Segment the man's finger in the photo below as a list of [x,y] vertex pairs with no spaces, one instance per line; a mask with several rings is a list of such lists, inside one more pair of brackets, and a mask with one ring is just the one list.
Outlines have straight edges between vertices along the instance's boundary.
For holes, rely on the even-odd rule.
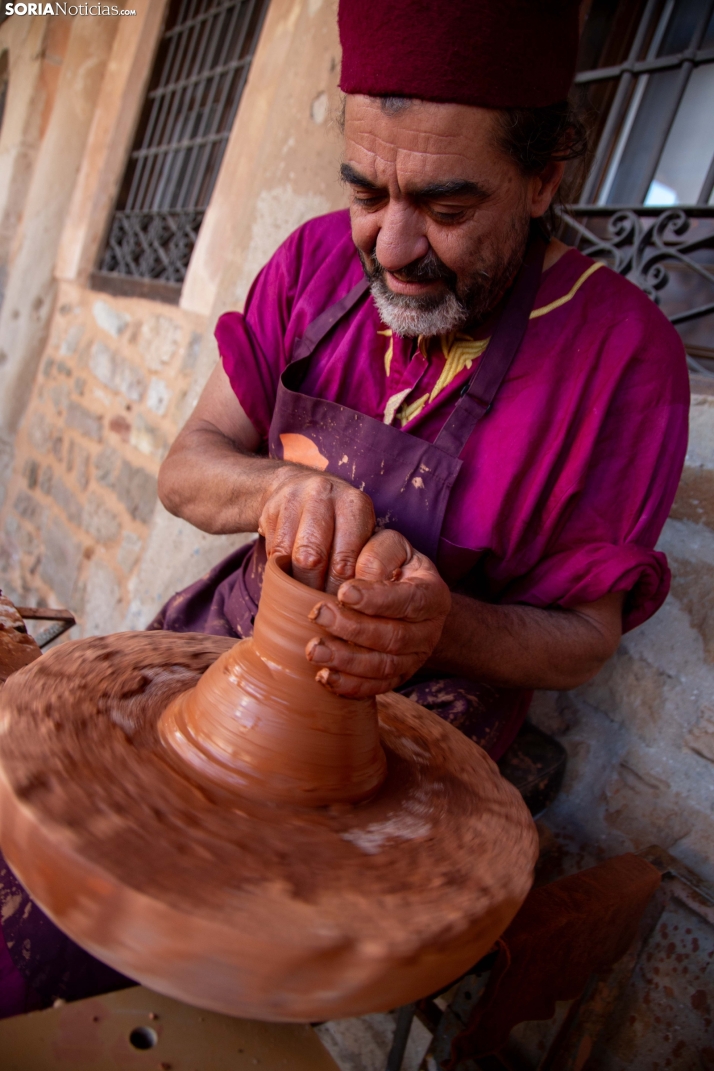
[[375,521],[374,508],[368,496],[353,490],[346,490],[337,494],[334,510],[334,535],[325,591],[335,594],[343,582],[354,577],[357,564],[365,545],[372,535]]
[[381,529],[375,533],[363,547],[356,563],[355,576],[361,579],[370,581],[391,580],[398,574],[402,567],[410,561],[414,552],[408,540],[398,532],[388,529]]
[[418,657],[415,653],[405,654],[394,654],[360,647],[331,638],[327,640],[315,636],[306,646],[306,657],[317,668],[328,668],[350,676],[374,679],[395,680],[406,680],[412,673],[418,662]]
[[300,519],[300,510],[297,502],[291,501],[276,502],[267,504],[260,518],[258,527],[260,534],[264,535],[267,555],[282,554],[291,557],[295,537]]
[[293,577],[302,583],[319,590],[323,590],[328,569],[330,549],[333,539],[335,521],[329,483],[325,481],[326,487],[321,486],[322,481],[317,480],[307,488],[302,501],[302,510],[292,549]]
[[447,614],[450,607],[451,599],[448,587],[434,570],[434,575],[416,578],[411,577],[395,581],[377,581],[373,582],[357,579],[344,583],[336,593],[340,604],[365,614],[414,622],[430,620]]
[[417,654],[423,651],[429,652],[434,644],[434,621],[410,622],[364,614],[326,602],[317,603],[308,616],[333,636],[350,644],[374,651],[382,651],[388,654]]
[[316,675],[316,680],[332,693],[348,698],[364,698],[378,695],[392,690],[402,683],[398,677],[392,680],[372,679],[355,677],[328,669],[322,669]]

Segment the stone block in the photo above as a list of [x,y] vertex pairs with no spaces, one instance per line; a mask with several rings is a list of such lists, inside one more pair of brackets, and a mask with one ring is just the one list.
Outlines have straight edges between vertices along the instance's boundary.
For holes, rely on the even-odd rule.
[[672,594],[680,603],[689,616],[692,625],[699,633],[703,641],[705,658],[710,662],[714,662],[714,566],[698,560],[688,561],[684,559],[670,557],[670,564],[672,571]]
[[78,402],[71,400],[68,405],[66,420],[67,426],[76,430],[84,436],[97,442],[103,442],[103,417],[90,411]]
[[112,417],[109,423],[109,430],[118,435],[123,442],[128,442],[131,430],[131,423],[122,415],[120,414]]
[[69,396],[69,386],[65,383],[54,383],[50,389],[49,394],[52,405],[56,414],[61,417],[67,407]]
[[90,477],[89,472],[89,466],[90,454],[84,447],[77,443],[72,439],[69,444],[67,452],[66,465],[66,471],[70,473],[74,472],[74,479],[81,491],[85,491],[88,486]]
[[670,692],[675,683],[655,665],[629,654],[623,646],[616,653],[592,681],[577,690],[574,694],[603,712],[615,722],[625,725],[649,744],[656,745],[661,734],[660,722]]
[[52,467],[47,464],[42,470],[39,481],[39,489],[45,494],[50,495],[52,490],[53,475],[54,475]]
[[116,389],[115,384],[117,374],[116,369],[118,357],[105,343],[97,341],[92,348],[89,365],[91,371],[100,382],[112,389]]
[[158,377],[151,377],[147,393],[146,402],[148,408],[157,415],[162,416],[166,413],[171,396],[171,392],[165,380]]
[[668,850],[679,840],[689,835],[696,821],[694,810],[680,793],[673,791],[668,781],[654,773],[649,767],[648,760],[629,752],[619,764],[606,792],[607,800],[605,818],[607,825],[626,836],[636,851],[642,850],[651,844],[657,844]]
[[133,570],[137,562],[143,546],[143,541],[135,534],[129,531],[125,531],[122,537],[122,541],[119,549],[117,553],[117,563],[124,573],[128,574]]
[[39,466],[36,460],[28,457],[23,466],[23,476],[25,477],[28,489],[33,490],[37,485],[39,474]]
[[94,558],[87,571],[85,600],[83,618],[83,636],[104,635],[116,631],[120,627],[121,615],[121,589],[116,575],[110,565],[99,558]]
[[51,451],[57,461],[62,462],[64,458],[64,441],[62,433],[57,433],[52,440]]
[[168,453],[169,446],[168,441],[162,430],[145,419],[142,414],[137,413],[130,435],[130,444],[141,452],[162,461]]
[[44,378],[50,378],[53,372],[54,368],[54,360],[51,358],[46,358],[43,365],[42,374]]
[[20,491],[16,497],[13,506],[14,510],[23,518],[28,521],[36,527],[40,529],[44,515],[44,509],[39,500],[26,491]]
[[120,461],[120,456],[116,450],[110,446],[105,446],[94,458],[94,468],[96,477],[99,483],[106,487],[113,488],[115,484]]
[[151,518],[157,499],[157,480],[152,474],[142,468],[133,466],[127,461],[123,459],[115,487],[115,492],[133,519],[148,523]]
[[93,318],[98,326],[113,337],[118,338],[126,328],[130,321],[129,317],[122,311],[102,300],[98,300],[93,303],[92,310]]
[[80,324],[73,324],[70,328],[62,342],[60,348],[60,355],[64,357],[72,356],[76,351],[84,332],[84,327]]
[[95,493],[90,493],[84,508],[81,523],[84,530],[98,542],[105,545],[113,542],[120,535],[121,525],[118,516],[106,506],[100,496]]
[[203,335],[197,332],[192,332],[191,337],[184,353],[181,366],[181,372],[188,375],[194,371],[198,360]]
[[76,526],[80,526],[82,522],[82,507],[79,501],[73,493],[64,483],[59,477],[55,475],[51,487],[51,496],[57,504],[63,511],[70,522]]
[[73,384],[73,389],[74,393],[80,397],[84,395],[86,387],[86,380],[82,377],[75,377]]
[[39,569],[40,578],[52,589],[62,607],[71,607],[74,588],[77,582],[82,558],[82,546],[58,516],[48,517],[42,531],[43,551]]
[[81,369],[88,369],[91,350],[91,340],[86,340],[79,350],[76,358],[78,367]]
[[164,315],[150,317],[142,326],[139,336],[139,349],[144,359],[145,366],[151,371],[158,372],[171,361],[178,347],[181,334],[181,328],[179,324]]
[[13,515],[9,514],[5,522],[5,532],[9,540],[11,540],[23,554],[31,555],[36,554],[39,548],[38,538]]
[[697,723],[684,740],[687,746],[702,757],[714,763],[714,706],[705,703],[702,707],[700,718]]
[[56,365],[58,374],[60,374],[66,377],[70,377],[72,374],[72,370],[70,366],[63,360],[59,360]]
[[104,385],[117,392],[121,393],[131,401],[140,402],[146,391],[146,378],[140,368],[112,350],[102,342],[97,341],[92,348],[89,365],[92,372]]
[[42,410],[37,410],[33,414],[29,421],[28,434],[31,444],[38,452],[43,453],[48,451],[52,441],[53,433],[53,429]]

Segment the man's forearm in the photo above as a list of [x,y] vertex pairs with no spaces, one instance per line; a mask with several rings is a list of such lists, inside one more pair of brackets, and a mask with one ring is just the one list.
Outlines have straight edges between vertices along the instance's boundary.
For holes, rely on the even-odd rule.
[[522,606],[505,606],[488,604],[460,595],[453,595],[452,610],[445,624],[441,638],[427,665],[443,672],[501,686],[564,690],[575,687],[591,679],[615,650],[619,641],[622,597],[616,593],[586,607],[570,610],[553,610]]
[[166,509],[206,532],[217,534],[255,531],[264,501],[285,466],[284,462],[257,456],[241,448],[217,430],[204,422],[184,430],[175,442],[162,466],[159,477],[159,496]]

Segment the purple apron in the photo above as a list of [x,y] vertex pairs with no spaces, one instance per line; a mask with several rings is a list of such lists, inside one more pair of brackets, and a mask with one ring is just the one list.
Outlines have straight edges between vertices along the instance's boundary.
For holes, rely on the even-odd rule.
[[[300,386],[312,354],[336,324],[368,293],[366,278],[310,325],[304,337],[296,343],[291,362],[281,377],[268,438],[270,457],[282,458],[281,434],[296,433],[311,439],[328,462],[327,470],[362,488],[373,500],[378,526],[400,530],[416,548],[434,560],[453,588],[465,579],[474,561],[465,562],[463,553],[440,550],[439,539],[449,495],[461,467],[459,456],[477,422],[486,414],[523,338],[540,281],[545,242],[538,236],[530,243],[525,260],[484,356],[433,445],[341,405],[301,394]],[[33,903],[0,856],[0,1017],[51,1004],[57,998],[76,999],[133,984],[71,942]],[[170,599],[149,628],[249,637],[258,603],[265,560],[265,542],[260,538],[232,553],[206,576]],[[436,675],[424,669],[398,690],[452,723],[497,759],[508,748],[526,715],[532,693],[523,690],[494,688],[466,679]]]
[[[313,354],[337,324],[367,295],[370,285],[366,278],[310,324],[304,336],[295,343],[291,360],[280,379],[268,439],[269,457],[283,459],[282,434],[297,434],[312,441],[327,463],[325,470],[366,491],[374,505],[378,527],[396,528],[420,551],[432,559],[454,590],[462,589],[476,557],[439,539],[451,490],[462,466],[460,456],[477,422],[485,416],[520,346],[539,286],[546,243],[537,231],[528,247],[524,263],[480,363],[433,444],[342,405],[303,394],[300,389]],[[169,600],[149,628],[243,636],[251,636],[266,558],[264,541],[259,539],[228,556],[206,576]],[[526,715],[532,693],[522,689],[495,688],[462,678],[443,677],[425,668],[398,690],[449,721],[498,759],[513,740]]]

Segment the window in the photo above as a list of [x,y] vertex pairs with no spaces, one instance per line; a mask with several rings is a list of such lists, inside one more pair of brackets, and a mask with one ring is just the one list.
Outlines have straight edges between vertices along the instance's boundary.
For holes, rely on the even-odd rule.
[[564,212],[565,238],[589,255],[602,259],[641,287],[663,310],[681,332],[693,372],[714,373],[714,0],[591,0],[584,22],[575,88],[593,122],[595,147],[592,164],[578,202]]
[[595,159],[581,201],[601,205],[636,205],[711,204],[714,178],[714,3],[700,0],[653,0],[625,3],[614,0],[594,0],[585,27],[576,82],[596,116],[599,135]]
[[[257,43],[268,0],[171,0],[148,90],[98,270],[93,275],[93,285],[130,293],[144,292],[168,300],[177,300],[205,211],[208,206]],[[137,279],[154,281],[147,287],[137,286]]]

